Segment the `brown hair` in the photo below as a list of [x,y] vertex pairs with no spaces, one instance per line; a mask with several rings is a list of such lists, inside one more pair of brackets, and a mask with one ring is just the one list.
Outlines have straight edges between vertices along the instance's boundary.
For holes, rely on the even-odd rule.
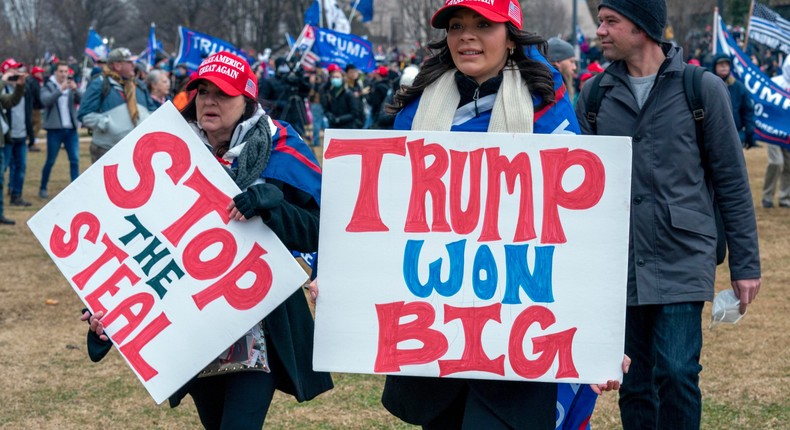
[[[507,31],[507,37],[515,43],[515,49],[509,59],[515,63],[520,72],[522,78],[532,94],[539,95],[542,101],[540,105],[536,107],[536,111],[555,102],[554,83],[552,73],[547,65],[537,60],[528,57],[525,53],[525,49],[536,49],[545,57],[547,49],[547,42],[540,35],[520,30],[509,22],[505,24]],[[447,71],[455,68],[447,42],[446,36],[441,40],[429,43],[428,48],[432,51],[438,51],[428,60],[423,65],[411,86],[401,87],[394,96],[392,104],[384,107],[389,114],[396,114],[407,105],[419,97],[427,86],[434,82]]]

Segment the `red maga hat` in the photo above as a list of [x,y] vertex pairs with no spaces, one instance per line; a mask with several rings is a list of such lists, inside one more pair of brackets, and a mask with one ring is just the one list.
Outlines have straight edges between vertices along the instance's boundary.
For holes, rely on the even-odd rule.
[[15,60],[12,58],[8,58],[0,64],[0,73],[4,73],[13,68],[18,68],[23,67],[23,64],[19,63]]
[[197,71],[192,77],[186,89],[191,90],[195,89],[201,80],[205,80],[214,84],[222,91],[226,94],[233,97],[241,95],[244,95],[254,100],[257,99],[258,90],[256,77],[252,71],[250,66],[246,60],[229,52],[223,51],[208,57],[201,63]]
[[499,23],[510,22],[520,30],[522,27],[522,11],[519,1],[515,0],[445,0],[445,5],[434,14],[431,21],[432,27],[440,29],[446,29],[453,12],[458,8],[463,7],[471,9],[490,21]]

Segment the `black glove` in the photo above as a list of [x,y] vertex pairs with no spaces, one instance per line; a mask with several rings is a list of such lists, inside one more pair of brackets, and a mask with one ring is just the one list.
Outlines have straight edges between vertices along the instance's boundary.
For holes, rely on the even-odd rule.
[[746,150],[756,147],[760,147],[760,145],[755,142],[754,137],[753,135],[747,135],[744,140],[744,141],[743,145]]
[[337,123],[337,121],[334,115],[326,111],[325,116],[330,126],[331,125],[336,125]]
[[234,201],[238,210],[243,214],[245,218],[249,219],[257,215],[265,214],[271,209],[281,205],[284,199],[282,191],[273,184],[264,183],[250,186],[247,190],[234,197]]

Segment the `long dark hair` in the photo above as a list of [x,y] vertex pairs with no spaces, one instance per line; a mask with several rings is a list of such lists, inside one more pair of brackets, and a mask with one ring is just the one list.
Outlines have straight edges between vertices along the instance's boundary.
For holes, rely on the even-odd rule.
[[[527,57],[525,53],[525,48],[534,47],[545,57],[547,50],[547,41],[538,35],[518,29],[511,22],[505,23],[508,39],[515,43],[515,48],[513,54],[509,56],[509,60],[515,63],[531,94],[535,94],[541,97],[541,104],[536,107],[536,111],[555,101],[554,83],[551,71],[544,63]],[[407,105],[419,97],[427,86],[434,82],[447,71],[455,68],[447,42],[446,36],[441,40],[429,43],[428,48],[435,54],[424,63],[411,86],[401,87],[394,96],[392,104],[384,107],[389,114],[396,114]]]

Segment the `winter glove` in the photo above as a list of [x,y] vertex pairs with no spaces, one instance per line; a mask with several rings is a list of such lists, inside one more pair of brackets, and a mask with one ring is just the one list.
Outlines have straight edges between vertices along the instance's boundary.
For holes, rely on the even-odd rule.
[[273,184],[264,183],[250,186],[247,190],[234,197],[234,201],[239,212],[243,214],[245,218],[249,219],[257,215],[265,214],[269,210],[282,204],[284,199],[282,191]]
[[750,149],[754,147],[759,147],[760,145],[755,142],[754,137],[753,135],[746,135],[743,145],[746,150]]
[[329,125],[332,126],[337,124],[337,121],[334,115],[328,112],[326,112],[325,115]]

